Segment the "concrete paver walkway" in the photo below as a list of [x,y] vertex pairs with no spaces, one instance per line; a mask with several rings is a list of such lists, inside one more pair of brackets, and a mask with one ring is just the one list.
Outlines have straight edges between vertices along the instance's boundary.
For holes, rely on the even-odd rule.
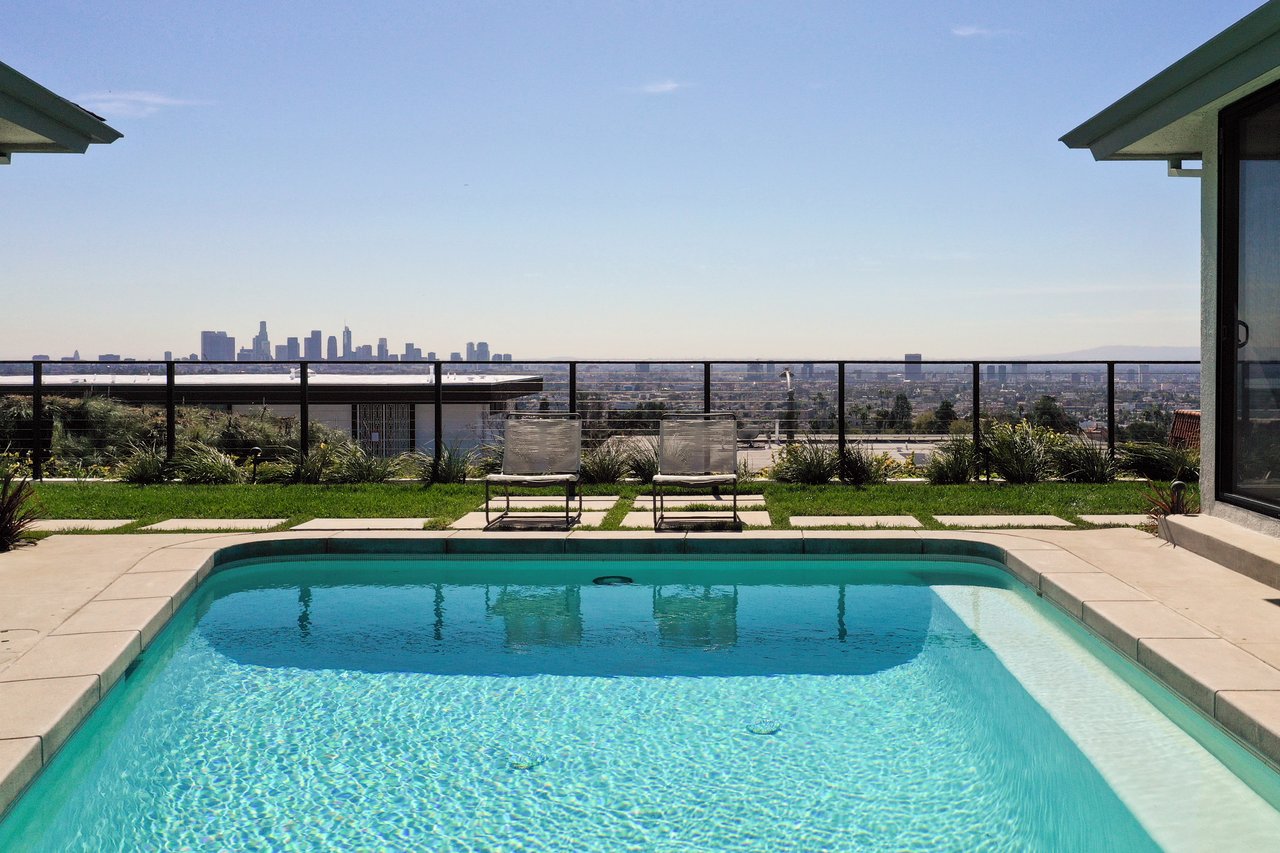
[[175,518],[144,526],[141,530],[152,531],[180,531],[184,530],[203,531],[267,530],[284,523],[288,519],[223,519],[193,518]]
[[63,532],[81,530],[89,530],[96,531],[109,530],[133,523],[134,519],[42,519],[34,522],[29,529],[42,532]]
[[943,525],[986,529],[993,528],[1018,527],[1075,527],[1072,523],[1052,515],[934,515],[935,519]]
[[825,527],[882,528],[921,528],[923,523],[911,515],[877,516],[838,515],[836,516],[792,516],[789,523],[794,527],[804,528]]

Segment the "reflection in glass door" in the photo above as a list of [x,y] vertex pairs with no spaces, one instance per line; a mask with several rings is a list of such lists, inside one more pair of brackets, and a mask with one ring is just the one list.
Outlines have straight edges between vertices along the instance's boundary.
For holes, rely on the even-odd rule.
[[1223,277],[1220,306],[1222,325],[1220,384],[1231,423],[1220,422],[1220,440],[1224,441],[1219,497],[1242,499],[1246,503],[1259,502],[1272,512],[1280,507],[1280,94],[1273,93],[1224,115],[1224,182]]

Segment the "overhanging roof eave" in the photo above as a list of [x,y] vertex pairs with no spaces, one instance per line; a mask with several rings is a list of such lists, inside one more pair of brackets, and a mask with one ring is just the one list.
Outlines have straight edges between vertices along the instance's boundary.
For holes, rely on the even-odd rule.
[[1280,49],[1280,0],[1272,0],[1060,138],[1069,148],[1089,148],[1096,160],[1123,159],[1161,159],[1178,156],[1198,156],[1202,153],[1181,140],[1167,150],[1124,151],[1156,133],[1239,90],[1276,68]]
[[[0,116],[49,140],[51,144],[43,150],[82,152],[91,144],[108,144],[122,137],[121,133],[108,125],[99,117],[44,87],[7,65],[0,63]],[[22,144],[5,146],[0,142],[0,147],[7,151],[22,151]],[[41,150],[29,146],[26,150]]]

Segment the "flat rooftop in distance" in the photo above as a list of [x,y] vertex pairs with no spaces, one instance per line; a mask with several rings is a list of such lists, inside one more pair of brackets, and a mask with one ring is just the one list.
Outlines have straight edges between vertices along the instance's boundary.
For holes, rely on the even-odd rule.
[[[297,403],[301,384],[298,370],[282,373],[175,374],[174,389],[183,402],[264,402]],[[423,402],[434,396],[434,376],[428,372],[417,374],[346,374],[322,373],[312,370],[308,376],[308,402]],[[164,374],[96,373],[88,374],[45,374],[41,383],[44,393],[52,395],[102,395],[135,402],[164,402],[168,383]],[[543,377],[535,375],[443,374],[441,389],[444,403],[494,402],[543,392]],[[0,376],[0,394],[31,394],[32,376]]]

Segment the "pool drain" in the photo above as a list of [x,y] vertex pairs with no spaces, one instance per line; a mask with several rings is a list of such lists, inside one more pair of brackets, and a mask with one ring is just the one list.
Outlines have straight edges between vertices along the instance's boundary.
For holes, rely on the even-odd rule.
[[628,585],[634,583],[633,579],[626,576],[612,575],[602,576],[593,579],[593,584],[598,585]]
[[747,726],[747,730],[754,735],[768,736],[776,734],[782,729],[782,722],[770,718],[766,718],[753,722]]

